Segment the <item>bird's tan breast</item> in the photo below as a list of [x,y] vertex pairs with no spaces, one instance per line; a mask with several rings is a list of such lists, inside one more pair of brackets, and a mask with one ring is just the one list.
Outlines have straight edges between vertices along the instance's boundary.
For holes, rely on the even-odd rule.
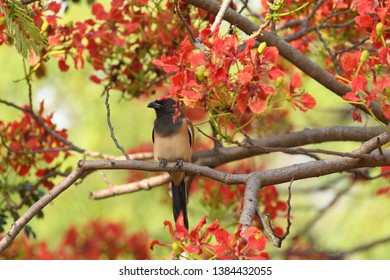
[[154,146],[154,156],[155,160],[159,161],[161,160],[165,160],[169,162],[173,162],[179,160],[183,160],[187,162],[191,162],[192,149],[190,145],[190,137],[188,133],[187,126],[183,125],[179,133],[175,133],[175,134],[163,137],[158,137],[156,131]]

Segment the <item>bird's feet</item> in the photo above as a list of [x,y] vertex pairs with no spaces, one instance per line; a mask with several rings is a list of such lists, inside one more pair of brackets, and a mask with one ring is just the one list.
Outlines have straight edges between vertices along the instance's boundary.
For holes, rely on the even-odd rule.
[[176,169],[180,169],[184,164],[184,161],[181,159],[180,159],[176,161],[175,167]]
[[159,161],[159,165],[163,167],[166,167],[168,163],[167,160],[164,159]]

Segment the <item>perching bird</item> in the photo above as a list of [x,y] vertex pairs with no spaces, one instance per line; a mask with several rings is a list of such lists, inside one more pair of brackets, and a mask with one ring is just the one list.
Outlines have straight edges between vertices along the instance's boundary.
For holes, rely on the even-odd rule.
[[[168,98],[157,100],[148,104],[148,107],[156,110],[156,117],[152,134],[152,138],[154,145],[154,159],[162,164],[169,162],[176,162],[180,165],[184,162],[191,162],[192,153],[192,149],[194,141],[194,129],[190,120],[186,118],[180,109],[177,102],[174,99]],[[185,227],[188,229],[188,222],[186,204],[187,206],[187,192],[185,184],[185,172],[169,172],[171,179],[171,184],[173,207],[173,211],[175,222],[182,211],[183,214]]]

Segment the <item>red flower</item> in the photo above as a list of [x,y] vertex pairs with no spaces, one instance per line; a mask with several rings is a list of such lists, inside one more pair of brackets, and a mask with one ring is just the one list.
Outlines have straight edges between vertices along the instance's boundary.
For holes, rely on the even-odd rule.
[[[202,233],[202,229],[206,222],[206,217],[203,217],[195,228],[189,234],[184,226],[182,216],[179,216],[176,226],[176,231],[174,231],[171,223],[167,221],[163,223],[169,228],[173,243],[171,244],[165,244],[155,240],[149,245],[153,249],[155,245],[170,247],[173,249],[172,257],[178,258],[184,251],[186,257],[192,259],[202,259],[205,257],[215,259],[267,259],[268,255],[262,251],[264,250],[267,242],[265,237],[261,234],[257,228],[251,227],[242,232],[240,225],[234,235],[220,227],[218,220],[209,225]],[[215,238],[215,243],[211,240],[213,235]]]
[[288,96],[293,106],[304,112],[314,108],[316,104],[316,100],[309,94],[308,93],[297,90],[301,85],[301,80],[300,76],[296,73],[294,73],[291,79],[290,83]]
[[359,30],[367,34],[370,34],[371,41],[374,47],[379,48],[382,46],[386,46],[386,42],[390,37],[390,19],[389,21],[390,14],[390,10],[387,1],[362,0],[357,2],[357,8],[359,15],[355,17],[355,21]]
[[94,3],[91,5],[92,13],[98,21],[99,20],[105,20],[105,21],[109,19],[109,15],[104,9],[103,5],[100,3]]
[[390,194],[390,187],[383,187],[385,188],[381,188],[376,191],[376,195],[380,196],[381,195],[386,195]]
[[[386,75],[376,79],[376,81],[370,84],[366,77],[362,75],[359,75],[352,80],[352,88],[354,92],[350,92],[345,95],[344,99],[355,102],[360,102],[365,101],[367,108],[370,108],[371,102],[374,101],[378,101],[382,100],[383,105],[387,105],[387,98],[385,94],[385,90],[390,87],[390,79]],[[390,115],[388,112],[388,107],[383,106],[383,113]]]
[[[42,125],[43,122],[46,127],[51,129],[58,135],[66,139],[67,135],[66,130],[56,130],[52,120],[53,114],[49,114],[48,116],[44,116],[44,103],[42,102],[36,116],[40,118],[40,122],[27,111],[24,111],[21,119],[12,121],[7,124],[2,123],[0,128],[2,136],[2,140],[9,148],[3,158],[9,167],[13,169],[19,176],[25,176],[31,173],[40,178],[46,175],[51,168],[48,164],[52,163],[63,152],[53,151],[47,151],[57,148],[64,148],[67,144],[62,141],[52,134],[47,132]],[[52,183],[46,180],[42,184],[49,189],[53,187]],[[27,151],[32,153],[21,154],[16,153],[19,151]],[[45,168],[42,167],[36,168],[41,165],[44,164]],[[69,155],[68,151],[63,153]],[[26,110],[30,107],[25,106]]]

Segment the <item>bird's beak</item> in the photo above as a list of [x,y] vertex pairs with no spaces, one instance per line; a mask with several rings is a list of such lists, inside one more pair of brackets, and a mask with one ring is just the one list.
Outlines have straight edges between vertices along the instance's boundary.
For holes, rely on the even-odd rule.
[[152,102],[151,102],[146,106],[149,108],[159,109],[162,108],[162,105],[154,101]]

